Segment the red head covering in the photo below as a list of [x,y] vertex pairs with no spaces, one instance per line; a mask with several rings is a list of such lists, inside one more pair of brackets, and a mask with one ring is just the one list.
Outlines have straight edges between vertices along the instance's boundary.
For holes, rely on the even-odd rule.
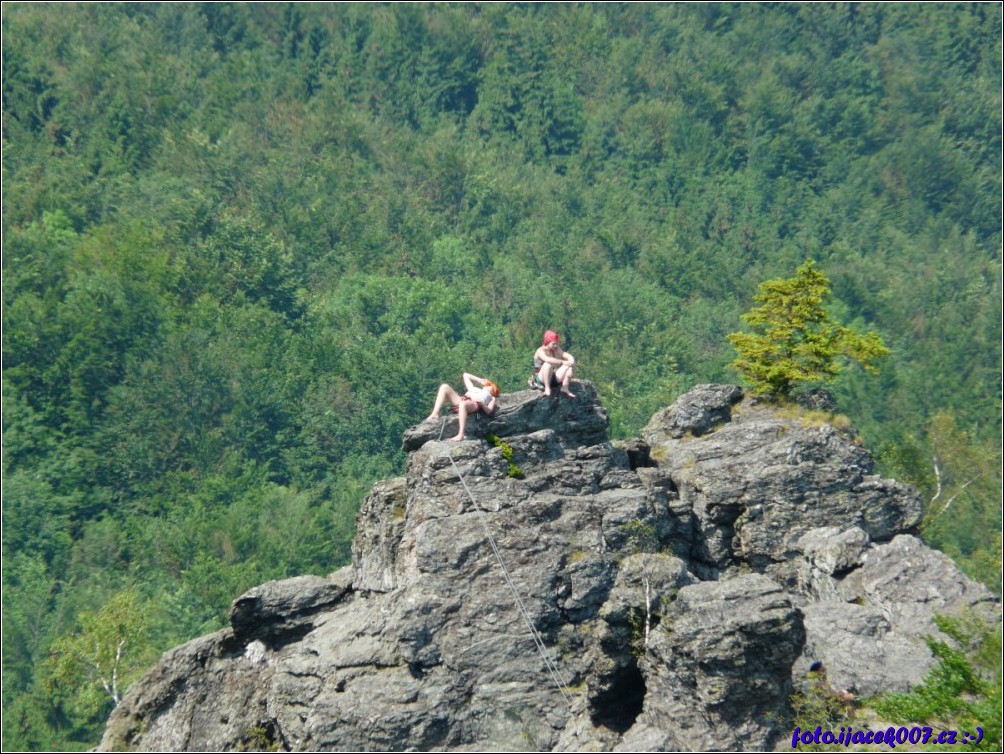
[[548,330],[544,333],[543,340],[543,345],[546,346],[552,343],[558,342],[559,338],[558,334],[552,330]]

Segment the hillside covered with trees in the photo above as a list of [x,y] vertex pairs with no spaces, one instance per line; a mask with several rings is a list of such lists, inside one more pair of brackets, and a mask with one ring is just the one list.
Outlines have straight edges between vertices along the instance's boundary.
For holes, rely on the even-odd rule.
[[880,335],[890,350],[877,375],[851,368],[840,375],[831,390],[886,474],[918,486],[929,503],[923,536],[999,593],[1001,556],[1001,6],[997,4],[668,4],[4,3],[3,22],[3,749],[63,750],[93,746],[116,696],[165,649],[220,626],[232,598],[267,579],[332,571],[348,561],[355,513],[374,480],[401,472],[401,432],[427,415],[438,384],[473,370],[511,391],[523,388],[543,329],[556,329],[609,410],[614,437],[635,436],[652,414],[698,382],[737,381],[730,342],[762,281],[789,277],[809,259],[829,278],[835,320]]

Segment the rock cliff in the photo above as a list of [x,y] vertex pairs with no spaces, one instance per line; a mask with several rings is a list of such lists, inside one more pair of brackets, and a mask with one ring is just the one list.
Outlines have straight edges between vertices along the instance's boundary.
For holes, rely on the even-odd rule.
[[832,684],[863,694],[910,688],[922,679],[933,659],[920,637],[935,632],[932,614],[974,609],[995,618],[999,607],[991,595],[914,537],[922,506],[914,489],[873,476],[871,458],[850,433],[818,419],[820,412],[782,411],[745,397],[736,386],[700,385],[654,417],[639,440],[611,444],[605,415],[592,384],[581,382],[574,401],[527,392],[503,395],[496,415],[472,422],[465,443],[440,442],[456,430],[426,423],[406,432],[407,474],[376,484],[359,512],[352,564],[326,578],[307,576],[258,586],[233,602],[230,627],[170,651],[128,694],[110,718],[100,750],[472,750],[592,751],[770,749],[791,736],[790,696],[812,663],[824,661]]

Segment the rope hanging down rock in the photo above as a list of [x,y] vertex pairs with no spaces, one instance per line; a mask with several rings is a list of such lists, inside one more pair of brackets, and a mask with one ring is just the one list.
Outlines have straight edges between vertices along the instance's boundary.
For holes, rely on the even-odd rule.
[[[541,636],[534,626],[528,611],[513,581],[510,573],[502,558],[500,551],[488,525],[484,510],[480,506],[466,482],[460,469],[452,455],[451,449],[447,447],[446,454],[472,503],[503,574],[504,579],[512,594],[514,601],[551,676],[553,681],[564,699],[566,705],[571,706],[571,698],[567,686],[563,680],[558,669],[549,654]],[[444,416],[442,423],[439,438],[441,442],[447,419]]]

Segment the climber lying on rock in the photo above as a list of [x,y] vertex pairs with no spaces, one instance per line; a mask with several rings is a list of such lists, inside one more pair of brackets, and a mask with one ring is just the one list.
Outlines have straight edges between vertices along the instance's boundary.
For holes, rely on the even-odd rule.
[[465,372],[462,377],[466,387],[465,395],[461,396],[453,387],[445,383],[439,387],[433,410],[425,421],[434,421],[438,419],[441,409],[448,399],[458,415],[458,434],[449,441],[457,442],[464,439],[467,417],[480,411],[486,414],[492,414],[497,406],[498,386],[490,380]]

